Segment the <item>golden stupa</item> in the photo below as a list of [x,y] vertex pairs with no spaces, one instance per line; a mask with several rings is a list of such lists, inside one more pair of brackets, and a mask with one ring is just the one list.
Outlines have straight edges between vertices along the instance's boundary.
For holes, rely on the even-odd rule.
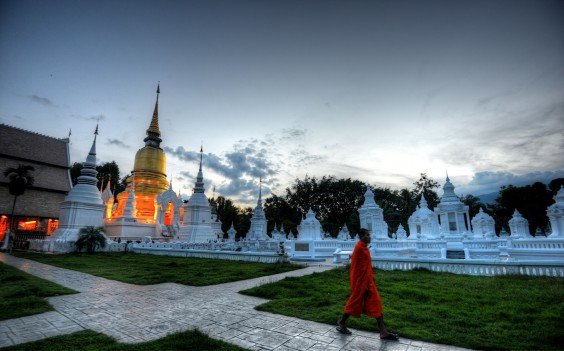
[[158,122],[158,100],[160,92],[160,84],[157,88],[157,96],[154,111],[150,125],[146,132],[147,134],[144,140],[145,146],[137,151],[135,158],[133,174],[127,180],[127,189],[117,196],[118,204],[111,218],[114,218],[123,216],[124,210],[133,183],[134,184],[135,206],[135,211],[134,216],[138,222],[151,223],[156,223],[157,211],[156,196],[167,190],[169,186],[166,175],[166,157],[164,151],[160,147],[161,140]]

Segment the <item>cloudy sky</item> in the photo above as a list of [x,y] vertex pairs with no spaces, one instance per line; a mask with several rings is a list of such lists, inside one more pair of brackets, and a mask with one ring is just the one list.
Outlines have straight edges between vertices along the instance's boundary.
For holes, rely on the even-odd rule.
[[141,147],[152,115],[158,81],[161,88],[159,103],[160,128],[167,159],[167,175],[173,179],[175,190],[190,196],[197,175],[200,145],[204,148],[203,170],[208,196],[214,186],[219,194],[247,204],[256,202],[259,176],[263,178],[263,193],[282,195],[297,177],[331,175],[350,178],[394,189],[409,187],[424,172],[442,184],[447,171],[459,195],[492,193],[505,184],[523,185],[564,176],[564,2],[544,0],[413,1],[259,0],[144,1],[58,1],[0,0],[0,122],[62,139],[71,131],[71,162],[84,162],[98,120],[100,127],[97,148],[99,162],[117,161],[123,175],[132,170],[135,152]]

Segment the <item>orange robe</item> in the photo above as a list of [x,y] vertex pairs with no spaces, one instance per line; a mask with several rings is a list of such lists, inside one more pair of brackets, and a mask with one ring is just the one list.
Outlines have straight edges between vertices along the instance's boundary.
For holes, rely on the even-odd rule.
[[350,271],[350,282],[351,292],[350,297],[345,307],[344,313],[351,315],[358,318],[362,313],[377,318],[382,316],[382,306],[380,297],[378,293],[374,279],[373,271],[370,253],[366,243],[359,240],[354,249],[351,260]]

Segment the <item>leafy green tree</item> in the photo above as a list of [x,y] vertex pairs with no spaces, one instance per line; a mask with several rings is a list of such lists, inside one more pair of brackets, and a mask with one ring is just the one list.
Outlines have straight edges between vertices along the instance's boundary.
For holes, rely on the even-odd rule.
[[[107,185],[108,181],[111,181],[111,188],[115,195],[116,195],[126,189],[126,184],[123,178],[120,182],[120,172],[119,167],[115,161],[110,161],[112,162],[107,162],[100,165],[96,166],[96,170],[98,173],[98,180],[97,187],[103,189]],[[70,171],[71,181],[74,187],[78,182],[78,177],[80,176],[83,166],[83,162],[76,162],[71,165]]]
[[95,168],[98,172],[98,179],[99,177],[98,187],[105,188],[108,182],[111,181],[112,190],[117,190],[114,192],[122,192],[125,188],[122,189],[119,187],[120,173],[119,167],[114,160],[110,162],[107,162],[100,165]]
[[564,187],[564,178],[558,178],[553,180],[549,183],[549,187],[552,196],[556,195],[559,190],[560,190],[563,185]]
[[287,200],[283,197],[272,194],[271,196],[265,199],[264,206],[265,215],[268,222],[268,232],[270,233],[274,230],[274,226],[277,225],[279,229],[282,224],[286,234],[290,232],[297,233],[297,226],[300,222],[302,217],[301,212],[290,206]]
[[328,232],[333,236],[337,235],[341,227],[346,224],[349,228],[356,227],[354,221],[356,211],[361,205],[363,201],[363,195],[366,188],[366,184],[358,180],[346,179],[338,179],[333,176],[323,176],[320,180],[319,178],[306,176],[304,180],[296,179],[293,185],[286,189],[286,200],[290,207],[297,209],[303,217],[310,208],[315,212],[324,230]]
[[106,245],[106,239],[103,227],[87,226],[80,229],[77,241],[75,243],[76,250],[80,252],[84,249],[86,249],[87,253],[93,253],[99,248],[104,248]]
[[539,227],[544,232],[548,224],[548,218],[546,215],[546,208],[553,203],[552,196],[546,185],[540,181],[533,184],[521,187],[517,187],[510,185],[506,187],[501,187],[500,193],[495,204],[491,207],[495,221],[496,219],[496,226],[503,227],[508,230],[508,223],[516,209],[529,221],[529,234],[534,234]]
[[392,190],[389,188],[374,188],[375,200],[382,209],[383,211],[384,219],[388,225],[388,233],[391,237],[392,233],[396,232],[400,224],[402,225],[407,232],[410,232],[407,223],[409,217],[415,210],[418,203],[416,200],[417,195],[407,189],[396,190]]
[[17,168],[9,167],[3,171],[4,176],[8,178],[9,182],[8,189],[9,187],[9,193],[14,196],[14,198],[11,215],[10,231],[5,237],[4,244],[2,248],[3,250],[7,250],[9,246],[9,241],[11,232],[14,226],[14,213],[17,201],[18,196],[22,196],[27,188],[32,186],[34,182],[34,178],[31,172],[35,170],[33,166],[20,164]]
[[219,218],[222,223],[222,230],[225,234],[228,231],[232,224],[234,225],[237,231],[236,225],[238,212],[238,208],[233,204],[232,200],[226,198],[222,196],[217,196],[219,197],[210,200],[210,205],[216,206]]
[[78,177],[80,176],[82,168],[83,168],[83,163],[81,162],[74,162],[70,168],[70,171],[69,169],[72,184],[74,187],[77,183],[78,185]]
[[486,207],[481,201],[480,198],[469,194],[470,195],[461,196],[460,198],[461,202],[462,202],[469,207],[469,212],[470,218],[474,218],[475,215],[479,213],[480,208],[484,209],[485,211]]
[[253,207],[246,207],[239,210],[237,216],[237,221],[235,224],[235,228],[237,232],[237,237],[241,238],[242,237],[246,237],[251,225],[251,220],[253,213]]
[[428,176],[424,173],[420,173],[420,178],[417,182],[413,183],[414,187],[413,191],[418,197],[420,200],[420,194],[423,192],[430,209],[434,209],[439,203],[439,197],[437,193],[434,189],[436,189],[440,187],[438,182],[437,182]]

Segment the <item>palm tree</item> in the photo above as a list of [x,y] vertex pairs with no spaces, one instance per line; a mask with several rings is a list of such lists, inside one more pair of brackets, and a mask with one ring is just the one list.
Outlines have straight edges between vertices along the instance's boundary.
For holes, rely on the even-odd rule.
[[87,253],[91,253],[95,252],[97,248],[104,248],[106,244],[106,239],[103,227],[87,226],[80,229],[78,239],[75,243],[76,248],[79,252],[86,247]]
[[14,198],[11,216],[11,221],[9,229],[5,236],[4,244],[1,250],[7,250],[12,229],[14,225],[14,213],[17,200],[18,196],[23,195],[26,188],[31,186],[34,182],[34,177],[30,172],[35,170],[33,166],[20,164],[17,168],[8,167],[3,173],[5,177],[9,178],[9,193],[14,196]]

